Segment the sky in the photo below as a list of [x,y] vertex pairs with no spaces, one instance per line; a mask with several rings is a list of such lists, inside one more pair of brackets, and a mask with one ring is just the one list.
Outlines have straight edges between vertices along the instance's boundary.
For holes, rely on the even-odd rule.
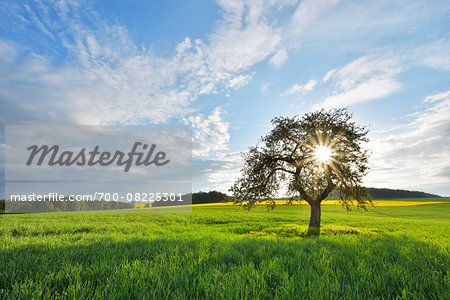
[[[355,1],[319,0],[242,1],[230,0],[216,1],[198,0],[184,1],[166,0],[156,1],[134,0],[61,0],[57,1],[0,1],[0,151],[5,154],[4,126],[13,124],[70,125],[127,125],[176,124],[191,125],[193,129],[193,191],[217,190],[226,192],[237,178],[243,164],[241,153],[257,143],[272,127],[270,120],[278,116],[298,116],[323,108],[348,107],[357,123],[369,127],[370,170],[364,181],[365,186],[415,190],[450,196],[450,1]],[[0,179],[4,180],[4,155],[0,155]]]

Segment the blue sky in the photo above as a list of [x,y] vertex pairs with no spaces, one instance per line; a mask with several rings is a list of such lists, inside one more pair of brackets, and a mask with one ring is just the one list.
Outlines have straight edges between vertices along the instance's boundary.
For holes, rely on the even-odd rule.
[[72,1],[7,1],[0,3],[0,121],[2,128],[7,124],[188,124],[193,125],[193,190],[227,190],[239,174],[242,163],[240,154],[270,130],[272,117],[300,115],[320,108],[349,107],[357,122],[370,127],[371,171],[365,180],[366,186],[412,189],[450,196],[450,1],[292,1],[205,1],[134,1],[116,0]]

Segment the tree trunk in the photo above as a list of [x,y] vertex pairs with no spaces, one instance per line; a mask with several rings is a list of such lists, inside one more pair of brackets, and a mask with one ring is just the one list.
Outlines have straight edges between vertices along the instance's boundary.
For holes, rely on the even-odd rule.
[[311,209],[310,221],[308,231],[308,235],[319,235],[320,233],[321,210],[321,201],[315,200],[317,201],[313,201],[309,202]]

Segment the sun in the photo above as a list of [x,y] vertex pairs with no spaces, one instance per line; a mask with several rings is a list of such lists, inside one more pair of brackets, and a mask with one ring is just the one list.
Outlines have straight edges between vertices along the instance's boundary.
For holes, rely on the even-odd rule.
[[323,146],[319,146],[315,149],[314,154],[315,159],[319,161],[319,162],[326,163],[330,160],[332,153],[331,149],[327,147]]

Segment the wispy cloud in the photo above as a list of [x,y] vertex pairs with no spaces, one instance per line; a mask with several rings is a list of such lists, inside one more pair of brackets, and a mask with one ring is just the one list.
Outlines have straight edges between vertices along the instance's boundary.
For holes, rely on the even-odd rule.
[[288,55],[286,50],[285,49],[281,49],[270,59],[270,63],[275,66],[278,67],[279,67],[288,59]]
[[434,95],[433,95],[426,97],[424,101],[425,103],[430,102],[434,102],[443,100],[448,99],[450,98],[450,91],[446,91],[446,92],[441,93]]
[[239,175],[243,164],[243,159],[241,153],[237,152],[230,152],[228,153],[218,153],[212,158],[205,160],[193,160],[193,165],[194,189],[197,190],[215,190],[223,192],[228,192],[228,190]]
[[[338,4],[339,0],[302,0],[297,6],[291,17],[289,18],[287,23],[280,31],[282,39],[277,48],[278,49],[269,61],[274,67],[281,67],[288,59],[291,54],[298,50],[300,44],[300,36],[304,33],[305,29],[315,21],[316,21],[324,14],[332,9]],[[286,1],[286,5],[288,6],[296,3],[296,1]]]
[[295,95],[304,95],[312,91],[317,84],[317,80],[311,79],[305,84],[299,84],[297,83],[293,85],[282,94],[282,96]]
[[335,88],[333,94],[325,98],[317,107],[323,107],[327,108],[334,107],[342,107],[358,103],[365,102],[386,97],[401,88],[401,84],[397,79],[397,75],[404,70],[399,60],[391,58],[386,58],[369,55],[360,58],[339,69],[329,71],[323,81],[331,80]]
[[176,45],[173,56],[164,56],[137,44],[130,36],[126,28],[119,24],[106,21],[90,7],[88,2],[62,0],[53,5],[32,2],[28,3],[4,5],[3,11],[13,10],[18,13],[9,16],[9,28],[21,28],[21,35],[31,37],[30,43],[15,43],[9,40],[1,40],[3,54],[0,63],[3,80],[0,89],[3,103],[8,103],[10,114],[4,117],[4,122],[19,122],[45,120],[52,122],[64,122],[84,124],[123,123],[158,123],[185,116],[193,113],[192,104],[200,95],[218,93],[224,90],[227,95],[231,89],[239,89],[251,80],[252,74],[249,70],[252,66],[269,58],[272,64],[279,66],[288,58],[286,48],[289,30],[296,32],[328,7],[332,7],[336,1],[303,1],[294,12],[286,29],[276,25],[276,12],[284,6],[293,6],[292,1],[277,2],[253,1],[218,1],[222,15],[215,28],[205,39],[192,40],[188,37]]
[[251,79],[252,75],[251,74],[247,74],[245,75],[241,75],[237,76],[230,80],[228,82],[226,86],[232,89],[238,89],[248,84],[248,83]]
[[450,70],[450,39],[441,39],[421,46],[416,49],[412,55],[417,61],[434,68],[439,69],[446,70]]
[[219,89],[237,89],[247,84],[252,76],[246,72],[252,65],[265,59],[275,52],[281,38],[278,30],[269,23],[267,15],[270,4],[252,2],[247,4],[236,1],[220,1],[224,17],[206,40],[187,38],[176,46],[174,57],[161,56],[143,46],[138,46],[123,26],[106,22],[84,2],[70,1],[59,1],[57,5],[46,6],[41,3],[36,5],[24,4],[22,15],[16,17],[15,22],[27,28],[30,22],[45,36],[53,40],[58,36],[58,45],[68,53],[59,64],[54,64],[55,54],[46,48],[45,41],[32,45],[21,45],[2,39],[2,49],[1,74],[4,79],[0,87],[1,101],[10,105],[10,111],[24,112],[6,118],[5,122],[46,119],[51,122],[69,122],[85,124],[112,123],[149,123],[162,122],[192,113],[191,104],[199,95],[217,93]]
[[372,170],[366,179],[369,184],[380,186],[421,190],[423,189],[440,193],[444,192],[450,183],[450,177],[447,169],[450,164],[450,91],[426,97],[423,103],[429,106],[415,114],[414,120],[405,125],[400,132],[386,136],[378,134],[373,135],[371,145],[373,152],[371,160]]
[[325,12],[331,9],[338,4],[339,0],[303,0],[297,8],[291,20],[290,29],[297,34],[301,33],[309,23],[318,17]]
[[323,82],[327,82],[336,72],[338,70],[334,69],[331,69],[333,70],[328,71],[324,77],[323,80]]

